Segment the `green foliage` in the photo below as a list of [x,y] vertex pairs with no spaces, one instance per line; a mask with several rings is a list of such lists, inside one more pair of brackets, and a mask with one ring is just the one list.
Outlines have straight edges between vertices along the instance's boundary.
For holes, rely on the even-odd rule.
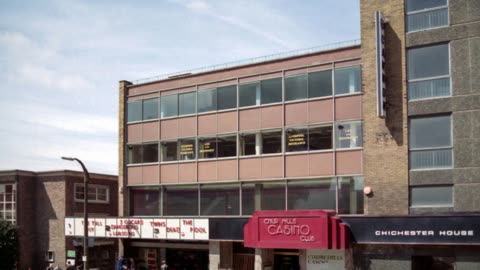
[[15,269],[15,267],[19,252],[19,247],[18,236],[16,227],[9,222],[4,220],[0,219],[0,269],[5,270]]

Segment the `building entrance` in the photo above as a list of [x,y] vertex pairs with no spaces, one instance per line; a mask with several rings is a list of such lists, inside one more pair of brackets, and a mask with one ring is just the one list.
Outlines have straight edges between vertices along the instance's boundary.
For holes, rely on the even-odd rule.
[[185,269],[198,270],[208,270],[209,266],[209,254],[208,250],[199,250],[177,249],[171,249],[167,248],[166,252],[167,264],[169,265],[169,269],[181,270]]
[[275,251],[274,254],[274,265],[273,269],[276,270],[298,270],[300,269],[299,260],[299,253],[295,251]]

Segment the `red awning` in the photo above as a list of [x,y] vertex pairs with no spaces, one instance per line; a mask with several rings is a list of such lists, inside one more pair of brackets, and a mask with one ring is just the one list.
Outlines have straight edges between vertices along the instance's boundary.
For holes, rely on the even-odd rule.
[[347,225],[341,222],[339,218],[335,216],[335,212],[326,210],[296,210],[292,211],[256,211],[244,227],[244,244],[246,247],[259,248],[276,248],[299,249],[344,249],[348,247],[349,241],[349,233]]

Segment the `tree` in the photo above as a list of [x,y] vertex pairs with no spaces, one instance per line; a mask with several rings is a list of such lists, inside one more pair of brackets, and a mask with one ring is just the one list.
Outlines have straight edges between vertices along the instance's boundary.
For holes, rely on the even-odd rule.
[[0,269],[11,270],[15,269],[16,263],[18,258],[19,250],[19,246],[17,230],[15,226],[6,220],[0,219]]

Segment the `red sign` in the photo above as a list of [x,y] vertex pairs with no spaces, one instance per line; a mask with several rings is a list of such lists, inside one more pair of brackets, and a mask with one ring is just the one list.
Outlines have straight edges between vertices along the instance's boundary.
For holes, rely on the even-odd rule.
[[341,223],[339,219],[334,216],[334,211],[314,210],[299,210],[297,211],[256,211],[244,228],[244,245],[249,247],[262,248],[317,249],[343,249],[347,246],[348,236],[348,232],[345,224]]

